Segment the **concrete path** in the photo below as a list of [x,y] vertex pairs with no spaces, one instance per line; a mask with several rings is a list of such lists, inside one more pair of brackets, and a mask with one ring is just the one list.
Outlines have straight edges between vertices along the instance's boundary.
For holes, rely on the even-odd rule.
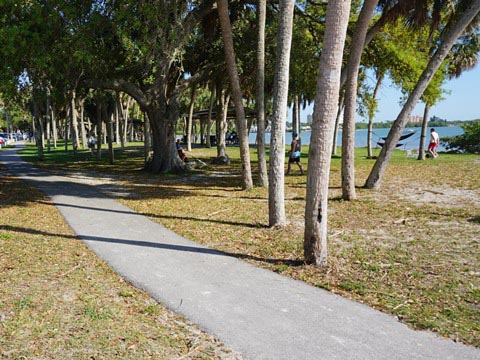
[[248,359],[456,359],[480,359],[480,350],[437,337],[430,333],[413,331],[393,317],[328,292],[253,266],[217,251],[202,246],[177,235],[102,194],[95,186],[75,183],[66,177],[53,176],[22,162],[13,150],[0,151],[0,162],[4,163],[12,173],[28,181],[50,197],[78,236],[98,255],[122,276],[174,311],[182,314]]

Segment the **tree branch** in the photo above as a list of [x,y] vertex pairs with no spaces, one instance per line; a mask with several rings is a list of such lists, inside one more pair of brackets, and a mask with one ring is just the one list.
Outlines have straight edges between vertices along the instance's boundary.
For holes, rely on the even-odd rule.
[[150,105],[150,101],[147,98],[142,90],[134,84],[130,82],[121,79],[115,80],[86,79],[81,83],[86,87],[96,89],[108,89],[117,91],[121,91],[128,94],[134,98],[141,106],[147,107]]

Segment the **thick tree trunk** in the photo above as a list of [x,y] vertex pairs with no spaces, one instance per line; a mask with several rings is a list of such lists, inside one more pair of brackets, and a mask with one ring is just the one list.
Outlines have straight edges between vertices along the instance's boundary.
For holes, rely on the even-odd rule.
[[418,82],[391,128],[384,145],[381,150],[380,154],[366,182],[365,187],[371,189],[378,189],[381,185],[382,180],[387,167],[396,145],[415,106],[438,69],[448,54],[450,50],[456,41],[462,34],[466,28],[478,14],[480,10],[480,0],[472,0],[465,6],[465,10],[456,14],[450,23],[446,27],[440,38],[440,44],[421,76]]
[[307,185],[305,219],[304,248],[305,260],[309,264],[323,265],[327,264],[327,217],[329,177],[334,124],[337,112],[343,51],[350,10],[350,1],[344,0],[342,1],[330,1],[327,6],[326,23],[323,48],[319,68],[319,74],[317,82],[309,157],[309,167],[307,177]]
[[145,167],[150,171],[156,173],[164,173],[174,171],[182,171],[184,168],[184,162],[179,158],[175,143],[175,126],[178,120],[179,110],[178,98],[172,97],[167,105],[166,99],[160,103],[154,103],[145,110],[150,121],[151,130],[153,139],[153,154],[151,160]]
[[421,134],[420,139],[418,156],[418,160],[425,160],[425,145],[427,130],[428,125],[429,117],[430,104],[426,103],[425,106],[424,110],[424,114],[422,124]]
[[259,180],[258,181],[258,185],[262,187],[268,187],[268,177],[266,160],[265,137],[265,92],[264,88],[265,78],[265,34],[266,12],[266,0],[259,0],[257,11],[259,31],[257,54],[257,117],[257,135],[256,139],[257,145],[258,169]]
[[290,55],[295,1],[290,0],[280,2],[279,19],[279,25],[277,39],[277,48],[274,85],[273,102],[273,111],[271,122],[270,161],[269,186],[269,226],[284,226],[287,222],[285,211],[285,189],[284,185],[285,159],[285,123],[287,112]]
[[355,120],[358,77],[358,73],[365,40],[366,33],[374,10],[379,0],[365,0],[358,18],[353,35],[349,58],[347,66],[347,80],[345,92],[345,105],[342,138],[342,198],[345,200],[354,200],[356,197],[355,184],[355,166],[354,162],[355,156]]
[[217,0],[218,12],[224,45],[226,64],[231,86],[233,100],[235,105],[236,119],[236,126],[238,134],[240,146],[240,156],[242,164],[242,188],[246,190],[252,188],[253,184],[251,171],[249,147],[244,108],[242,103],[243,99],[240,86],[240,81],[237,68],[236,66],[231,27],[228,11],[228,4],[227,0]]

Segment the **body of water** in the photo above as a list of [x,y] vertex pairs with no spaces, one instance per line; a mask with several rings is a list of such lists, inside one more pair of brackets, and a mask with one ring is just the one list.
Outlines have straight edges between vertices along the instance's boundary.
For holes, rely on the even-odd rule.
[[[406,128],[403,134],[414,133],[409,138],[399,142],[402,145],[397,149],[408,150],[418,149],[420,144],[421,128]],[[457,126],[451,126],[447,127],[436,127],[435,129],[439,135],[441,140],[444,138],[463,134],[464,132],[462,128]],[[373,129],[372,138],[372,147],[378,147],[380,146],[376,143],[384,141],[382,138],[387,136],[390,129],[384,128],[379,128],[377,129]],[[355,139],[355,147],[367,147],[367,137],[368,129],[360,129],[356,130]],[[311,131],[301,133],[301,140],[303,145],[309,145],[310,141]],[[249,136],[249,140],[250,144],[255,144],[256,138],[256,133],[251,133]],[[291,142],[292,134],[287,132],[285,142],[288,147]],[[427,148],[430,138],[430,126],[427,131],[425,149]],[[340,130],[337,140],[337,145],[341,146],[342,138],[342,133]],[[270,133],[265,133],[265,140],[268,145],[270,141]],[[446,149],[440,144],[438,151],[443,151]]]

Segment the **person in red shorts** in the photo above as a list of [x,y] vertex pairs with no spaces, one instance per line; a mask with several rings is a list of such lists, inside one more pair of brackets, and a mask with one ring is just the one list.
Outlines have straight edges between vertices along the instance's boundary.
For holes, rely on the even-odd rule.
[[433,158],[437,158],[438,156],[436,150],[439,144],[439,136],[437,132],[436,132],[434,128],[432,128],[431,131],[430,142],[428,147],[428,151]]

